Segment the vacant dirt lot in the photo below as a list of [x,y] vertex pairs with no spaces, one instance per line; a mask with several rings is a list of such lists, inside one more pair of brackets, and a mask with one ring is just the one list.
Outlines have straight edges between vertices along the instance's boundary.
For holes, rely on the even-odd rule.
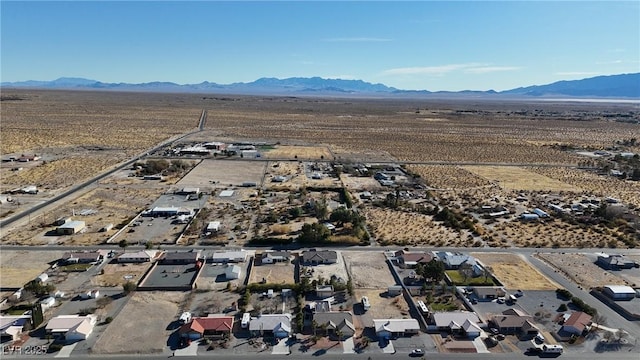
[[[339,187],[340,183],[339,179],[323,174],[321,179],[310,179],[305,172],[305,166],[309,165],[302,162],[288,162],[282,161],[280,162],[269,162],[266,172],[264,184],[265,188],[271,190],[294,190],[306,187]],[[277,176],[282,176],[286,178],[286,181],[282,182],[274,182],[273,179]]]
[[502,282],[507,289],[536,290],[554,290],[561,287],[545,276],[518,255],[506,253],[472,253],[471,255],[475,257],[487,266],[491,268],[492,273]]
[[319,160],[321,159],[330,160],[334,159],[331,153],[325,146],[289,146],[277,145],[272,149],[266,150],[264,153],[264,157],[270,159],[300,159]]
[[386,289],[355,289],[355,299],[359,300],[366,295],[369,299],[371,306],[367,313],[372,319],[405,318],[409,317],[409,310],[408,305],[403,296],[387,297],[386,294]]
[[459,233],[453,231],[432,220],[431,216],[421,214],[396,211],[388,209],[376,208],[369,207],[362,211],[367,220],[367,224],[372,232],[372,236],[382,245],[394,244],[399,245],[419,245],[454,246],[460,242],[462,238]]
[[580,188],[546,176],[535,173],[519,167],[491,166],[466,166],[465,169],[471,172],[487,179],[490,181],[498,182],[502,188],[512,190],[567,191],[580,191]]
[[601,286],[610,285],[628,285],[627,281],[603,269],[596,265],[588,258],[582,254],[574,253],[566,253],[561,254],[555,253],[540,253],[537,256],[560,271],[576,283],[584,288],[588,289]]
[[265,170],[265,166],[266,162],[258,161],[223,160],[205,159],[193,169],[177,183],[177,187],[194,187],[207,188],[216,187],[239,186],[246,182],[252,182],[260,184]]
[[139,281],[145,272],[152,264],[148,263],[134,264],[117,264],[117,263],[105,265],[102,269],[104,273],[96,276],[91,279],[92,284],[105,287],[113,287],[120,286],[129,281],[136,283]]
[[359,252],[345,251],[343,254],[347,268],[351,276],[354,288],[381,289],[386,290],[388,286],[394,285],[395,281],[393,277],[382,253],[366,252]]
[[438,189],[453,189],[457,190],[480,187],[490,185],[490,181],[463,168],[458,166],[438,165],[408,165],[407,170],[420,176],[425,181],[428,186]]
[[35,250],[25,251],[18,251],[2,250],[0,253],[0,287],[17,288],[21,287],[35,278],[49,268],[49,263],[60,259],[64,253],[63,251],[39,251]]
[[167,347],[167,340],[172,331],[166,330],[167,326],[178,316],[179,306],[186,298],[186,294],[182,292],[136,292],[98,340],[92,349],[92,353],[103,354],[116,354],[120,353],[137,354],[162,353]]
[[251,272],[249,283],[258,283],[265,279],[267,283],[286,284],[290,284],[294,283],[294,265],[287,263],[281,263],[279,264],[272,264],[253,266]]
[[344,185],[346,189],[356,191],[372,191],[382,189],[382,187],[379,182],[371,177],[360,177],[354,176],[347,174],[341,174],[340,179]]

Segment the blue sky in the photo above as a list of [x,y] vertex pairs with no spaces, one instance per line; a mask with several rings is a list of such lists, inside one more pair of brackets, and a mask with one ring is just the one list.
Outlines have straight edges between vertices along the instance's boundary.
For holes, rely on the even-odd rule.
[[183,84],[209,81],[223,84],[252,81],[262,77],[311,77],[358,79],[404,89],[451,90],[501,90],[568,79],[578,79],[600,75],[640,72],[640,2],[518,1],[496,2],[429,1],[419,2],[312,2],[308,1],[214,2],[119,1],[113,2],[21,2],[1,1],[1,81],[51,80],[61,77],[82,77],[108,82],[130,82],[169,81]]

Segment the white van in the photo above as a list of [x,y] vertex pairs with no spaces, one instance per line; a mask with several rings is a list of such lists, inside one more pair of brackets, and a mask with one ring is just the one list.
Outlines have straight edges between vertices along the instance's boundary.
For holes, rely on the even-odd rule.
[[363,296],[361,300],[361,302],[365,311],[369,310],[370,308],[370,304],[369,300],[367,296]]
[[244,329],[248,328],[250,320],[250,313],[244,313],[242,317],[241,323],[241,327]]

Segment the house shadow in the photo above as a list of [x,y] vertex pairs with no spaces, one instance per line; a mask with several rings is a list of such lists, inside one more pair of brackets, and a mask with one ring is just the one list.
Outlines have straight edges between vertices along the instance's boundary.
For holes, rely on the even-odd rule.
[[45,233],[44,236],[52,237],[57,236],[59,236],[58,232],[54,229],[55,230],[50,230]]
[[173,351],[181,348],[181,340],[178,331],[173,331],[169,337],[168,337],[166,345]]
[[364,305],[363,307],[362,303],[354,303],[353,306],[353,311],[354,315],[361,315],[365,314]]
[[168,324],[165,330],[172,331],[170,330],[175,330],[181,327],[182,323],[178,320],[175,320]]

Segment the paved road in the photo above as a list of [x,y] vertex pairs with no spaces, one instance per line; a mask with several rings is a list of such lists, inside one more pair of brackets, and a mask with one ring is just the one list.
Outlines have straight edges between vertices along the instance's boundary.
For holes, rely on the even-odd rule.
[[[337,360],[366,359],[376,360],[413,359],[406,354],[333,354],[329,353],[321,355],[304,354],[278,355],[265,354],[255,355],[251,355],[237,354],[233,355],[221,354],[212,351],[206,355],[196,356],[181,356],[175,358],[187,360],[192,360],[206,358],[212,358],[224,360],[234,360],[251,358],[259,356],[271,359],[280,359],[303,360],[314,359]],[[470,354],[459,353],[451,354],[428,353],[424,359],[447,360],[507,359],[538,359],[538,356],[531,356],[515,353]],[[600,354],[565,353],[558,358],[564,360],[607,359],[625,360],[627,359],[638,360],[638,354],[633,352],[625,351],[620,351],[616,352]],[[92,355],[80,357],[99,360],[110,360],[131,359],[132,355]],[[2,354],[2,359],[41,359],[46,356],[34,356]],[[171,355],[152,355],[136,354],[134,358],[153,359],[164,359],[171,358]]]

